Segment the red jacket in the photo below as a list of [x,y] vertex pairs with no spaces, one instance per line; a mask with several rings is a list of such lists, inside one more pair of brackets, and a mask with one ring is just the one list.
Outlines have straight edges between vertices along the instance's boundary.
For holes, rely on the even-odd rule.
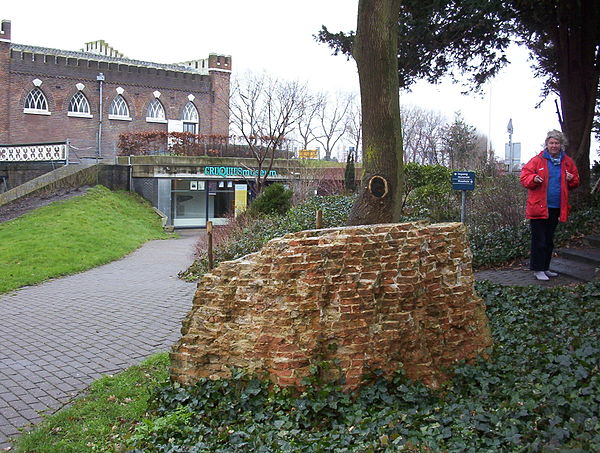
[[[547,187],[549,178],[548,161],[544,156],[544,150],[541,153],[535,156],[522,168],[520,176],[520,181],[523,186],[528,189],[528,193],[526,209],[526,218],[531,219],[544,219],[548,218],[547,196]],[[564,223],[567,219],[570,208],[568,201],[568,191],[578,186],[580,182],[578,171],[574,162],[569,156],[563,154],[560,173],[561,182],[560,199],[560,215],[559,220]],[[567,183],[566,176],[567,171],[573,175],[573,179]],[[534,181],[536,175],[541,176],[543,180],[540,184]]]

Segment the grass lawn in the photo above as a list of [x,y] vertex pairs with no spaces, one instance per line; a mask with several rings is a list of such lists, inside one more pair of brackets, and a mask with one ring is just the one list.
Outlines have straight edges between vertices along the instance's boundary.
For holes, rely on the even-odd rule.
[[96,186],[82,196],[59,202],[37,209],[18,218],[0,224],[0,295],[23,286],[36,284],[51,278],[80,272],[123,257],[148,240],[170,237],[162,231],[160,220],[149,204],[138,196],[128,192],[113,192],[101,186]]
[[20,436],[14,451],[19,452],[52,453],[97,452],[112,452],[125,451],[121,446],[121,439],[129,433],[136,422],[143,417],[147,408],[149,398],[157,386],[167,381],[168,353],[162,353],[151,357],[138,366],[134,366],[115,376],[106,376],[94,382],[85,396],[76,400],[73,405],[60,411],[39,424],[34,431]]

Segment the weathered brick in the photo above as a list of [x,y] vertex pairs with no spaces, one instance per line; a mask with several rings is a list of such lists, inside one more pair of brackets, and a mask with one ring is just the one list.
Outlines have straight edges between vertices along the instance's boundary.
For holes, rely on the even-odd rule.
[[[259,252],[245,258],[243,267],[233,262],[216,269],[199,283],[193,307],[183,325],[181,339],[173,351],[172,379],[182,383],[191,383],[200,376],[225,377],[229,374],[227,365],[239,366],[261,374],[266,372],[279,386],[299,385],[301,379],[309,374],[309,364],[325,359],[338,359],[348,388],[360,386],[361,378],[376,367],[388,375],[402,365],[410,378],[422,380],[426,385],[437,386],[445,379],[444,370],[458,360],[471,359],[485,350],[491,343],[484,306],[473,290],[471,257],[463,224],[450,223],[437,226],[412,223],[304,231],[271,241]],[[325,375],[336,379],[335,372]]]

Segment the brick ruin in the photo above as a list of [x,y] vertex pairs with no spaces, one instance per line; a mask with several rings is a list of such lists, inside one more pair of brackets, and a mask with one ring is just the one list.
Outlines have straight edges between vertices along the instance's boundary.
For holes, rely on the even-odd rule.
[[429,224],[417,222],[303,231],[272,240],[260,251],[236,260],[223,263],[199,282],[191,310],[183,323],[182,336],[171,352],[171,378],[181,384],[192,384],[201,377],[220,378],[230,377],[230,367],[242,368],[258,374],[265,374],[279,386],[300,386],[302,378],[310,374],[310,366],[324,360],[332,362],[337,359],[340,368],[330,368],[328,378],[345,377],[345,388],[352,389],[360,385],[365,374],[381,369],[388,376],[402,366],[410,379],[420,380],[434,389],[446,379],[445,369],[461,359],[472,359],[492,344],[483,302],[473,290],[474,279],[465,228],[461,223]]

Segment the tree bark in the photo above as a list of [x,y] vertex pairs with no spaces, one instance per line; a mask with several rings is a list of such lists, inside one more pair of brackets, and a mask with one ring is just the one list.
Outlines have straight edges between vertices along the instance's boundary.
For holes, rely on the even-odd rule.
[[556,12],[557,18],[557,26],[552,36],[556,50],[557,64],[557,84],[560,95],[563,124],[563,130],[568,140],[567,152],[574,160],[579,170],[581,183],[572,196],[572,200],[575,205],[583,205],[588,202],[590,191],[590,137],[597,99],[600,70],[600,52],[597,48],[598,44],[598,24],[597,20],[600,16],[598,0],[582,0],[577,3],[563,0],[558,3]]
[[403,185],[403,166],[401,124],[399,102],[398,57],[398,22],[401,0],[359,0],[358,10],[357,31],[353,49],[353,55],[358,67],[361,101],[363,140],[363,176],[358,198],[351,211],[349,221],[351,225],[399,222]]

